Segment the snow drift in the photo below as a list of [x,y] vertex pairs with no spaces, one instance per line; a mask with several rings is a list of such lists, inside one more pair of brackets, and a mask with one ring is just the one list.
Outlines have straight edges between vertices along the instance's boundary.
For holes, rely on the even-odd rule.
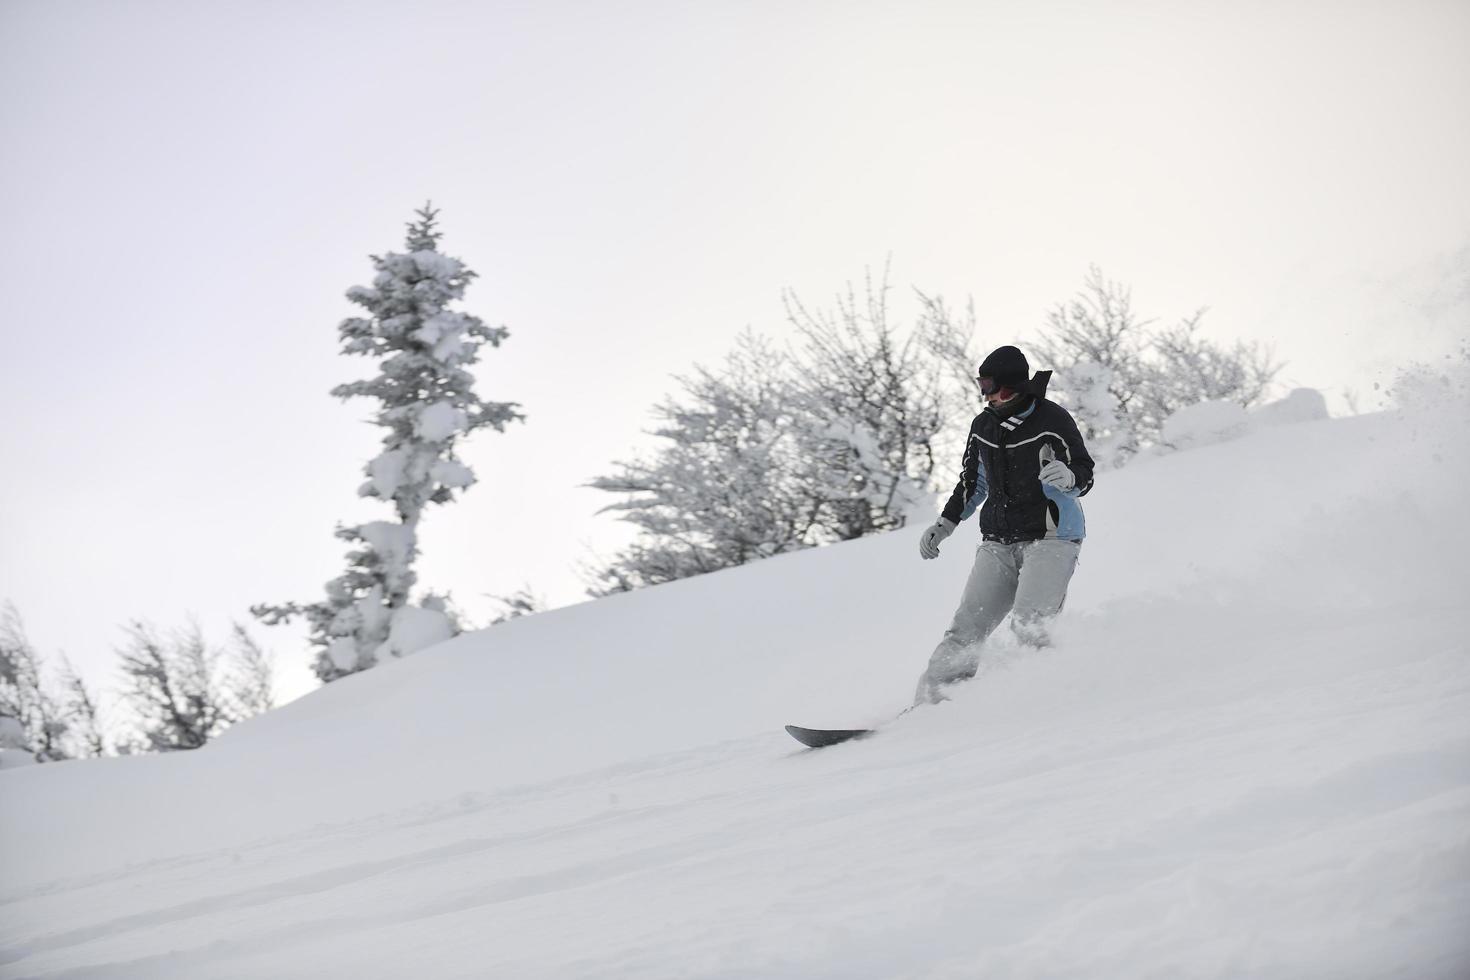
[[1090,535],[1053,647],[1037,653],[994,642],[979,677],[948,703],[908,715],[868,741],[807,753],[785,736],[782,723],[844,727],[880,722],[903,707],[962,586],[977,532],[965,524],[934,563],[918,561],[915,528],[509,622],[347,679],[239,728],[198,753],[28,767],[0,774],[0,969],[13,976],[1018,977],[1463,977],[1470,968],[1470,652],[1467,648],[1464,409],[1439,403],[1409,413],[1209,429],[1208,444],[1103,474],[1086,502]]

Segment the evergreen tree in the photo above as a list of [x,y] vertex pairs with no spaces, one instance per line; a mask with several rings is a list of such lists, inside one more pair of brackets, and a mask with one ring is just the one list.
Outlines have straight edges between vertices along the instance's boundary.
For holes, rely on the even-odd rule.
[[447,503],[476,480],[473,473],[455,454],[457,440],[487,426],[502,432],[507,423],[522,418],[514,403],[483,401],[475,392],[470,370],[484,344],[497,347],[509,336],[505,327],[489,327],[476,317],[449,309],[476,275],[461,262],[440,253],[435,210],[426,205],[408,227],[406,251],[371,257],[377,273],[372,286],[353,287],[346,295],[368,314],[344,320],[339,328],[343,353],[378,358],[378,375],[338,386],[332,393],[339,398],[371,398],[378,403],[374,422],[385,429],[383,451],[364,466],[367,479],[358,494],[392,503],[397,521],[377,521],[338,529],[337,536],[352,544],[346,572],[326,585],[326,599],[313,603],[254,607],[252,611],[269,625],[304,615],[318,652],[313,668],[325,682],[369,667],[387,657],[401,656],[453,635],[458,628],[443,599],[429,595],[416,604],[411,600],[419,524],[428,505]]

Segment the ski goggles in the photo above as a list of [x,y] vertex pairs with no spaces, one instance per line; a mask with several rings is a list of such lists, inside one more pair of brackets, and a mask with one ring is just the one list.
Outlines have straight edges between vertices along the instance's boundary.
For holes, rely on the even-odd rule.
[[988,397],[996,392],[1000,387],[994,378],[981,376],[974,379],[981,394]]

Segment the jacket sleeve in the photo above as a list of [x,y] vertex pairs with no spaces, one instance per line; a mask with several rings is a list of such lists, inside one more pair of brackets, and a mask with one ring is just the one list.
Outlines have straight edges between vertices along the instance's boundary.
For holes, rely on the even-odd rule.
[[1059,429],[1069,453],[1069,466],[1074,476],[1074,495],[1080,497],[1089,492],[1094,483],[1094,462],[1086,448],[1083,439],[1073,418],[1065,409],[1060,409]]
[[976,432],[978,419],[972,424],[963,455],[960,478],[951,496],[941,512],[941,516],[957,525],[969,517],[983,501],[988,493],[988,486],[980,456],[980,441]]

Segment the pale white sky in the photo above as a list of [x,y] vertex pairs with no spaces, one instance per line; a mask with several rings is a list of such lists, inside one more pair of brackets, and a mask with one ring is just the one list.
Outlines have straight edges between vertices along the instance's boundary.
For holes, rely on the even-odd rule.
[[[481,368],[483,397],[521,401],[530,420],[507,435],[479,434],[464,449],[483,482],[426,523],[421,578],[486,618],[485,596],[529,585],[558,604],[581,598],[574,565],[625,540],[585,482],[635,446],[671,374],[719,357],[744,326],[782,335],[780,288],[818,300],[892,255],[893,282],[975,299],[985,348],[1033,333],[1048,306],[1072,293],[1091,262],[1132,285],[1138,307],[1169,320],[1205,304],[1215,336],[1270,340],[1289,363],[1288,382],[1364,392],[1405,360],[1438,356],[1465,338],[1470,297],[1470,6],[1462,2],[614,3],[5,2],[0,5],[0,453],[0,598],[15,601],[43,652],[66,651],[89,678],[110,685],[119,625],[134,617],[175,625],[194,613],[216,637],[254,601],[316,598],[343,561],[331,527],[382,513],[353,494],[377,440],[364,404],[338,404],[326,392],[371,367],[335,353],[346,288],[370,280],[369,253],[398,248],[411,211],[429,197],[443,209],[444,249],[481,273],[463,308],[513,332]],[[307,659],[294,631],[263,631],[298,691]]]

